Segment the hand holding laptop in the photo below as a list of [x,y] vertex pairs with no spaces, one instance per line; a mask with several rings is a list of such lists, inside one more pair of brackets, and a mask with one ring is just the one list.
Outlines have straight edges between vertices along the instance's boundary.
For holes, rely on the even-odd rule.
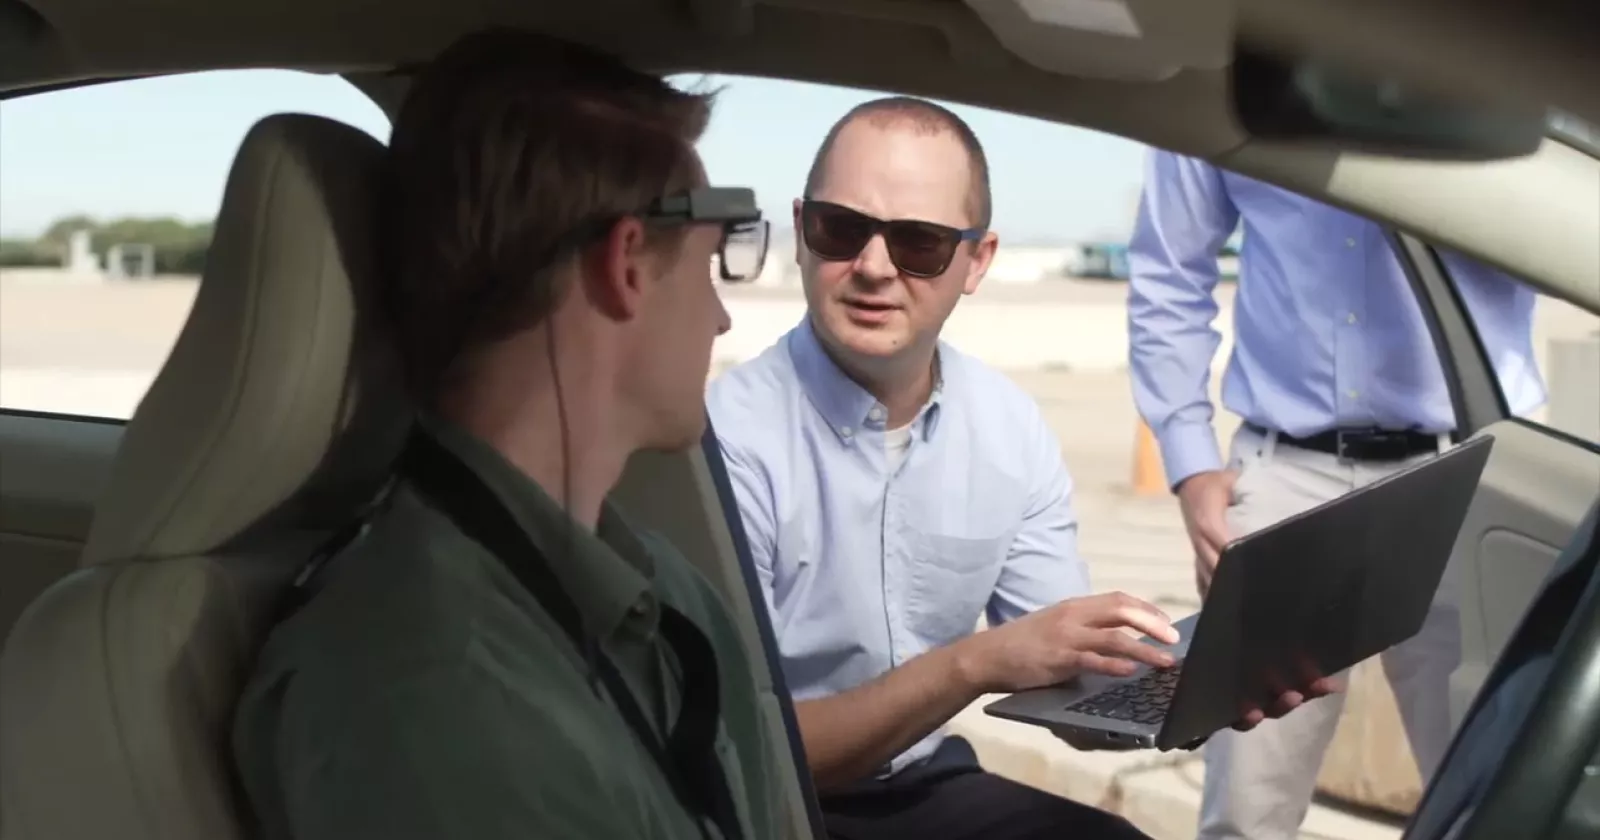
[[[1277,698],[1268,708],[1246,707],[1241,710],[1239,719],[1232,724],[1232,728],[1241,731],[1249,731],[1265,720],[1283,717],[1306,702],[1342,689],[1342,682],[1335,677],[1318,677],[1313,670],[1302,668],[1296,676],[1300,684],[1293,688],[1281,688]],[[1107,737],[1105,732],[1079,728],[1053,729],[1055,735],[1070,746],[1080,751],[1126,751],[1148,748],[1150,744],[1135,740]],[[1177,626],[1193,626],[1190,621],[1182,621]]]
[[[1196,587],[1203,598],[1209,589],[1222,551],[1231,538],[1226,521],[1226,511],[1232,502],[1234,486],[1240,476],[1237,467],[1195,474],[1179,484],[1177,492],[1186,529],[1195,552]],[[1304,685],[1284,690],[1270,709],[1248,708],[1233,728],[1247,732],[1265,720],[1282,717],[1305,702],[1339,690],[1336,681],[1328,679],[1307,679]]]
[[1196,473],[1180,482],[1176,490],[1186,530],[1195,552],[1195,569],[1197,589],[1203,597],[1209,588],[1222,550],[1230,540],[1225,512],[1232,502],[1234,486],[1240,474],[1236,468]]
[[1307,702],[1336,692],[1342,689],[1342,683],[1335,677],[1322,677],[1306,681],[1305,685],[1283,691],[1270,709],[1247,708],[1244,715],[1232,728],[1241,731],[1248,731],[1268,719],[1280,718]]
[[[1136,675],[1114,676],[1115,670],[1081,671],[1082,679],[1012,694],[985,706],[987,714],[1046,727],[1067,741],[1163,749],[1193,749],[1223,727],[1247,729],[1342,687],[1334,675],[1417,634],[1426,620],[1490,454],[1494,438],[1480,434],[1443,453],[1225,545],[1214,567],[1201,556],[1205,571],[1214,571],[1202,611],[1161,629],[1178,629],[1182,638],[1172,645],[1170,632],[1157,633],[1135,648],[1169,647],[1183,664],[1165,669],[1140,656]],[[1361,534],[1358,550],[1353,550],[1348,535]]]

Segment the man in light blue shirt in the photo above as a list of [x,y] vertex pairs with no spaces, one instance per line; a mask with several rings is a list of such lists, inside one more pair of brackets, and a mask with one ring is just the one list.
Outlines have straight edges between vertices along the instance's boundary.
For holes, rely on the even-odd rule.
[[[1172,641],[1177,637],[1160,610],[1123,594],[1090,596],[1086,569],[1077,551],[1071,484],[1053,433],[1033,400],[1004,376],[938,340],[939,331],[962,295],[975,291],[995,251],[986,166],[976,138],[954,113],[917,99],[891,98],[859,106],[835,125],[819,151],[804,195],[796,204],[797,253],[807,296],[808,316],[769,350],[714,381],[707,398],[768,606],[810,764],[833,838],[1145,838],[1123,819],[981,771],[970,746],[939,731],[950,717],[987,693],[1057,683],[1085,670],[1127,675],[1138,662],[1166,665],[1171,659],[1121,629]],[[974,634],[981,616],[995,629]]]
[[[1130,362],[1135,402],[1159,443],[1169,483],[1177,495],[1195,552],[1197,586],[1204,594],[1223,544],[1395,472],[1446,447],[1456,422],[1440,362],[1417,301],[1380,227],[1368,220],[1189,158],[1156,151],[1151,157],[1130,254],[1129,312]],[[1248,733],[1220,732],[1207,743],[1201,839],[1289,840],[1297,835],[1344,701],[1336,694]],[[1449,745],[1448,680],[1460,659],[1459,614],[1447,581],[1419,635],[1384,654],[1383,662],[1422,776],[1429,777]],[[1540,406],[1546,393],[1532,351],[1533,291],[1510,278],[1452,253],[1442,257],[1476,324],[1512,410],[1522,415]],[[1215,329],[1218,250],[1242,222],[1244,233],[1234,315],[1235,343],[1222,386],[1223,404],[1244,420],[1226,463],[1217,442],[1208,390],[1210,366],[1222,338]]]

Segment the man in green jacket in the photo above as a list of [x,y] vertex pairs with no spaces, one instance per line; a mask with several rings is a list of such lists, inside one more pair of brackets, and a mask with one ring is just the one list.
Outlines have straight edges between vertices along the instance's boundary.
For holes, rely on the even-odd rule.
[[634,451],[692,446],[704,431],[703,390],[713,338],[730,327],[708,271],[715,257],[726,280],[758,270],[767,232],[749,190],[710,188],[693,145],[706,125],[711,103],[592,51],[517,32],[469,35],[422,71],[394,125],[384,223],[385,305],[420,417],[390,490],[363,537],[325,563],[302,605],[274,630],[237,709],[234,733],[238,771],[264,837],[276,840],[611,838],[762,840],[779,836],[782,813],[775,763],[792,759],[762,725],[751,661],[723,602],[691,565],[662,541],[636,531],[604,501]]

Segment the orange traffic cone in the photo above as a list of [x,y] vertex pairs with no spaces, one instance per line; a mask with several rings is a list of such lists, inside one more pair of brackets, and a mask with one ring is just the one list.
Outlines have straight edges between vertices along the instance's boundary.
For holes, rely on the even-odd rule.
[[1138,423],[1133,458],[1131,484],[1134,493],[1143,496],[1152,496],[1166,494],[1168,490],[1159,449],[1152,431],[1146,422],[1141,419]]

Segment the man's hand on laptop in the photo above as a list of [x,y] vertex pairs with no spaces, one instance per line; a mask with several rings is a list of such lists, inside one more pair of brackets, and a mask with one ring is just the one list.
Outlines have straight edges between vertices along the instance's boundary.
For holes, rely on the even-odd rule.
[[1085,672],[1128,677],[1142,664],[1160,668],[1172,667],[1176,661],[1170,653],[1136,638],[1140,634],[1170,645],[1179,642],[1179,635],[1164,612],[1153,605],[1120,592],[1067,600],[996,628],[978,633],[955,644],[962,646],[959,659],[961,669],[983,693],[1013,692],[1065,682]]
[[1234,485],[1238,478],[1238,470],[1232,468],[1197,473],[1178,483],[1177,494],[1185,526],[1195,552],[1196,588],[1203,598],[1208,590],[1222,549],[1229,540],[1226,512],[1232,501]]

